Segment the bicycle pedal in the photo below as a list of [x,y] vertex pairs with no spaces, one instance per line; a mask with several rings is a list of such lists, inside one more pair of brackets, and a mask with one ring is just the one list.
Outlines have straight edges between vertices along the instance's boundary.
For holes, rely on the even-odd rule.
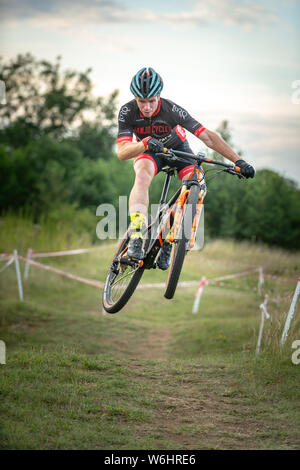
[[140,258],[128,257],[129,259],[130,260],[135,263],[139,263],[144,260],[145,256],[144,255]]

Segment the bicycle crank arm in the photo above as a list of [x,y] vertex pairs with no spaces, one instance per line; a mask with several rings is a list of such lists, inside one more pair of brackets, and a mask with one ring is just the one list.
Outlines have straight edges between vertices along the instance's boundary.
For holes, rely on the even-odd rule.
[[120,264],[125,264],[130,266],[134,268],[139,264],[139,261],[137,260],[135,261],[125,257],[122,257],[120,260]]
[[146,254],[144,258],[144,268],[147,269],[151,269],[156,268],[156,264],[155,259],[161,247],[159,241],[154,241],[154,242],[147,253]]

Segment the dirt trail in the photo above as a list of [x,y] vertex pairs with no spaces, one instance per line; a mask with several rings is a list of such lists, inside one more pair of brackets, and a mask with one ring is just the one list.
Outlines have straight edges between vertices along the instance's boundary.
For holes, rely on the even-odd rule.
[[147,359],[151,359],[164,360],[168,359],[168,343],[173,335],[171,330],[164,330],[160,329],[158,330],[151,330],[148,334],[144,339],[145,340],[140,341],[138,346],[135,352],[140,358]]
[[[172,443],[174,449],[265,449],[268,438],[272,441],[272,436],[278,432],[278,422],[264,422],[257,413],[256,405],[244,395],[236,391],[233,384],[232,372],[217,365],[203,366],[199,358],[199,368],[192,369],[187,360],[186,371],[180,371],[176,374],[172,365],[172,358],[168,352],[168,344],[173,335],[170,330],[152,330],[139,345],[136,351],[139,358],[158,360],[161,371],[157,370],[158,374],[152,376],[144,369],[142,374],[135,380],[145,380],[148,384],[152,382],[154,388],[159,394],[155,416],[145,429],[139,429],[139,433],[145,437],[152,434],[157,434]],[[297,448],[296,442],[290,442],[286,445],[282,442],[278,449]],[[288,429],[288,422],[280,422],[281,433]],[[137,373],[141,372],[141,363],[131,364]]]

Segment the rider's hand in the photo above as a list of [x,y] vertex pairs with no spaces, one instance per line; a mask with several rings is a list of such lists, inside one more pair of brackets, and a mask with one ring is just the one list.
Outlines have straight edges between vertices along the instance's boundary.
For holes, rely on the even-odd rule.
[[245,161],[241,159],[235,162],[235,165],[239,167],[241,169],[241,173],[244,177],[249,178],[254,178],[255,174],[255,171],[253,167]]
[[143,139],[144,144],[146,148],[151,152],[156,153],[162,153],[164,148],[164,147],[163,143],[156,139],[151,137],[152,138],[148,138],[145,145],[145,139]]
[[164,137],[159,139],[161,143],[162,142],[166,148],[171,149],[176,149],[186,138],[185,132],[183,128],[179,125],[174,128],[173,129],[171,133]]

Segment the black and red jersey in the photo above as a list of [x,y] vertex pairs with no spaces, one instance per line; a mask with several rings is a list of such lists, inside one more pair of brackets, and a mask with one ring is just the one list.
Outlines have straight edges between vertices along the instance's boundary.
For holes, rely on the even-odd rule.
[[119,127],[118,132],[117,143],[125,141],[132,141],[134,134],[138,141],[149,136],[159,139],[168,136],[177,125],[176,132],[184,142],[186,138],[183,128],[195,135],[199,136],[201,132],[205,130],[205,127],[192,117],[187,111],[170,100],[162,98],[159,101],[157,110],[150,118],[143,116],[138,107],[136,100],[134,99],[122,106],[119,113],[118,122]]

